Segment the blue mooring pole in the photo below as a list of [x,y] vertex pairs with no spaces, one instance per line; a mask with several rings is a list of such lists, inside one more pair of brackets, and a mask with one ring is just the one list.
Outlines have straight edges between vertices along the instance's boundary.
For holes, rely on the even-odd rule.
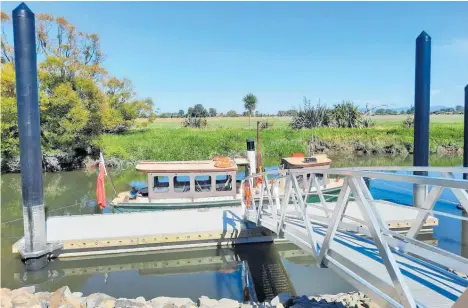
[[43,193],[42,160],[40,138],[40,126],[38,92],[37,62],[36,55],[35,30],[35,14],[22,2],[12,13],[13,21],[14,46],[16,81],[17,105],[21,171],[24,229],[24,242],[19,248],[27,269],[32,270],[40,269],[47,265],[49,249],[47,242]]
[[[466,85],[464,93],[465,94],[464,105],[464,152],[463,165],[464,167],[468,167],[468,85]],[[464,179],[468,181],[468,173],[464,173]]]
[[[431,59],[431,37],[424,31],[416,39],[415,89],[415,109],[414,132],[414,151],[413,166],[428,166],[429,158],[429,127],[430,105],[430,81]],[[427,187],[423,185],[414,184],[414,194],[413,205],[419,207],[423,205],[427,192]],[[427,172],[415,172],[415,175],[427,175]]]

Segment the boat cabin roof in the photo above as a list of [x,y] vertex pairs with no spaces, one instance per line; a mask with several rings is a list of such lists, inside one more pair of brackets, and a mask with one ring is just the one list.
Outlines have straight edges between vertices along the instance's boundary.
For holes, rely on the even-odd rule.
[[316,161],[306,162],[306,157],[288,157],[282,159],[291,165],[291,166],[303,168],[310,167],[323,166],[330,165],[332,161],[328,158],[326,154],[317,154],[310,157],[314,157]]
[[180,172],[187,173],[204,173],[229,172],[238,170],[237,166],[234,162],[228,167],[216,167],[215,164],[217,162],[210,160],[204,161],[168,161],[164,162],[142,161],[137,164],[136,169],[138,171],[149,173],[176,173]]

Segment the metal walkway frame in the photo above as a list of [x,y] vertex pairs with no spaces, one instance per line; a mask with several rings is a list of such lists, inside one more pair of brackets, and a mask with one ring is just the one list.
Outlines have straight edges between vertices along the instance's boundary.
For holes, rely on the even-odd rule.
[[[242,181],[242,204],[244,212],[244,218],[273,231],[280,237],[285,238],[315,256],[320,264],[331,268],[358,288],[366,293],[382,307],[425,307],[428,301],[442,307],[450,307],[465,290],[468,285],[468,280],[462,278],[452,272],[452,270],[468,274],[468,259],[417,240],[416,236],[430,214],[435,214],[468,222],[468,218],[435,211],[434,207],[444,190],[451,190],[464,209],[468,212],[468,181],[456,178],[455,174],[468,173],[468,168],[428,167],[373,167],[369,168],[348,168],[326,169],[309,168],[272,171],[250,176]],[[381,200],[374,200],[364,180],[366,178],[403,182],[431,187],[421,208],[415,208],[418,212],[406,234],[390,230],[377,209],[377,203],[384,203],[389,206],[400,208],[409,206]],[[369,272],[350,261],[338,248],[338,241],[354,241],[369,242],[368,249],[376,251],[383,264],[390,279],[377,275],[380,281],[365,278]],[[442,276],[450,281],[450,285],[442,283],[443,292],[453,292],[449,295],[438,298],[437,292],[424,293],[424,287],[417,289],[408,285],[409,275],[402,274],[402,259],[418,263],[418,269],[437,280]],[[343,177],[344,181],[336,201],[331,201],[322,191],[331,177]],[[360,220],[346,215],[346,210],[351,198],[358,206],[364,219]],[[311,207],[323,210],[326,219],[309,214],[307,209]],[[246,181],[252,193],[251,199],[245,198],[244,187]],[[318,195],[319,202],[308,202],[307,197],[312,194]],[[414,172],[434,173],[436,176],[413,175]],[[354,221],[357,225],[344,222],[344,218]],[[412,174],[399,174],[398,171]],[[413,279],[422,274],[416,273]]]

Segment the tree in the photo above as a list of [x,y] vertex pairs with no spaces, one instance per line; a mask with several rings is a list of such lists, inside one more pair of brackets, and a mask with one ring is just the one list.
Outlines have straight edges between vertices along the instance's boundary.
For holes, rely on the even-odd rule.
[[185,116],[185,113],[181,108],[178,113],[178,116],[182,118]]
[[209,108],[209,116],[211,117],[215,117],[217,116],[217,112],[215,108]]
[[[67,152],[72,153],[86,151],[93,146],[95,140],[104,132],[118,132],[130,128],[138,117],[154,117],[153,102],[150,98],[140,100],[136,99],[133,85],[129,79],[120,79],[110,76],[102,65],[104,55],[100,47],[99,35],[93,33],[89,34],[80,31],[63,17],[55,17],[49,14],[40,14],[36,14],[37,52],[42,60],[38,65],[39,104],[41,115],[41,138],[42,148],[45,153]],[[2,114],[1,133],[2,157],[13,157],[18,155],[18,132],[16,104],[14,60],[11,46],[7,40],[6,35],[2,35],[1,74],[1,106]],[[10,16],[2,11],[1,18],[2,33],[5,33],[5,27],[10,25]]]
[[249,128],[251,128],[251,117],[253,112],[256,108],[258,102],[256,96],[251,93],[248,93],[243,99],[244,104],[244,108],[248,111],[249,117]]
[[193,107],[189,107],[188,109],[187,116],[194,117],[207,117],[208,115],[208,111],[204,108],[202,104],[197,104]]
[[231,110],[227,112],[226,115],[228,117],[236,117],[238,116],[236,111],[235,110]]
[[464,111],[464,107],[460,105],[458,105],[455,107],[455,111],[459,113],[463,113]]

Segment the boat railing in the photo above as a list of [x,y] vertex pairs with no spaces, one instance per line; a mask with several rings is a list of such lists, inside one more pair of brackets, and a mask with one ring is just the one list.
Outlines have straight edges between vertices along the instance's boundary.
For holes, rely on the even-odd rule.
[[[276,232],[279,237],[290,231],[289,239],[294,239],[294,243],[317,257],[319,263],[345,273],[361,284],[363,288],[392,304],[408,307],[416,307],[415,301],[400,270],[400,266],[395,260],[395,254],[401,254],[425,263],[430,268],[437,271],[443,270],[451,276],[453,271],[468,274],[468,260],[461,256],[423,242],[416,238],[429,218],[434,215],[460,220],[464,223],[468,222],[467,215],[456,215],[435,210],[436,203],[442,199],[442,194],[447,191],[453,195],[459,208],[468,213],[468,181],[463,179],[463,174],[468,173],[468,168],[452,167],[371,167],[369,168],[339,168],[325,169],[309,168],[272,171],[246,177],[241,184],[241,200],[245,218]],[[367,281],[334,258],[330,247],[338,230],[345,232],[352,232],[373,240],[378,250],[398,296],[397,301]],[[404,222],[405,232],[391,230],[384,217],[389,211],[381,211],[377,209],[380,205],[409,209],[408,204],[404,205],[392,200],[375,200],[366,182],[370,179],[388,182],[397,182],[422,186],[425,193],[421,206],[410,208],[416,211],[414,218]],[[329,178],[338,177],[342,179],[342,185],[335,194],[327,194],[323,192],[326,188],[325,183],[320,184],[317,177],[320,173]],[[297,220],[304,224],[308,236],[305,238],[291,229],[286,228],[286,221]],[[346,211],[349,201],[356,203],[362,215],[363,220],[347,215]],[[317,225],[325,226],[326,232],[320,247],[317,243]],[[324,216],[317,215],[307,211],[308,207],[321,210]],[[453,274],[453,279],[461,279],[458,275]],[[303,178],[304,183],[299,183],[298,178]],[[281,181],[284,189],[278,189]],[[273,173],[276,180],[271,180]],[[316,196],[311,200],[310,195]]]

